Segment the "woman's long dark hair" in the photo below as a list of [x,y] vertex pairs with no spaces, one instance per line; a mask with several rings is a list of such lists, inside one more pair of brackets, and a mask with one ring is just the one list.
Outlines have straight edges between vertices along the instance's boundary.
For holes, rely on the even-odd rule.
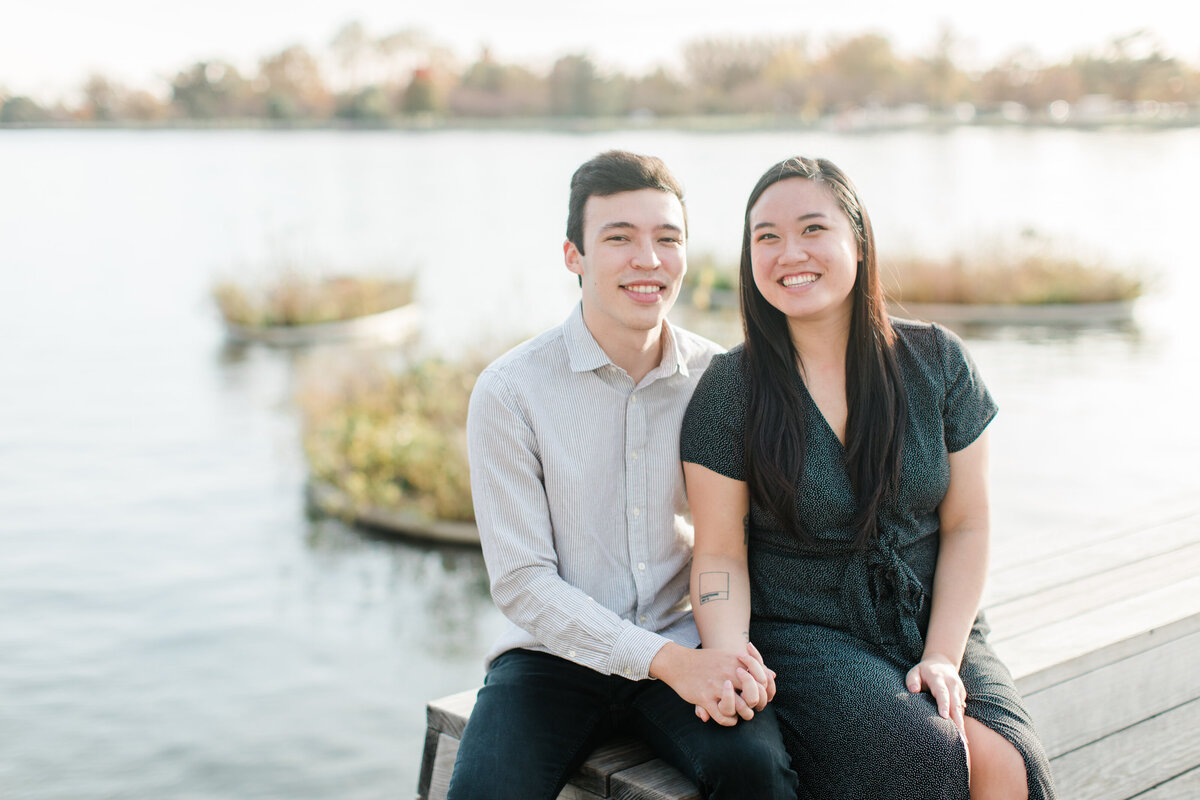
[[802,543],[814,543],[814,535],[799,517],[796,497],[805,459],[805,405],[795,381],[797,355],[786,316],[767,301],[755,285],[751,260],[750,212],[765,190],[778,181],[801,177],[824,186],[847,216],[855,232],[861,256],[852,293],[852,312],[846,358],[846,395],[848,409],[845,464],[858,501],[858,511],[853,521],[855,546],[866,549],[877,537],[877,516],[886,497],[897,489],[907,416],[906,396],[894,350],[895,335],[889,320],[877,266],[874,237],[870,220],[850,179],[829,160],[793,157],[772,166],[759,180],[747,201],[740,268],[741,307],[745,334],[744,363],[749,388],[745,442],[747,480],[752,499],[771,514]]

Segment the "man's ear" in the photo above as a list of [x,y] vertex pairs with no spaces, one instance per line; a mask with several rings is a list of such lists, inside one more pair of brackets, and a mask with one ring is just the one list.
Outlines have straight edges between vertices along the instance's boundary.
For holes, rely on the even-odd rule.
[[583,271],[582,256],[575,244],[568,239],[564,241],[563,247],[564,257],[564,263],[569,271],[578,275],[583,276]]

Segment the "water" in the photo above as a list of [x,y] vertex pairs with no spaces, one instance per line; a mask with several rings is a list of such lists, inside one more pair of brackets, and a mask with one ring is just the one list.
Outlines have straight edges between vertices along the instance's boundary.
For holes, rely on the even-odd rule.
[[1187,215],[1200,174],[1200,130],[1155,133],[964,130],[950,133],[697,135],[645,131],[596,134],[265,132],[0,131],[0,559],[0,796],[15,798],[379,798],[411,795],[416,783],[425,701],[479,683],[482,655],[501,626],[477,551],[413,546],[304,516],[295,391],[305,375],[351,356],[342,350],[283,352],[226,345],[205,293],[218,276],[268,276],[276,263],[418,275],[425,349],[452,354],[494,348],[561,320],[579,295],[560,258],[568,177],[576,165],[600,150],[617,146],[662,155],[685,181],[693,253],[735,254],[745,194],[763,168],[791,151],[829,155],[856,178],[884,249],[934,252],[977,247],[1027,228],[1155,276],[1133,330],[1039,331],[972,336],[968,342],[1002,408],[992,434],[997,563],[1020,563],[1193,507],[1200,493],[1200,434],[1191,422],[1200,358],[1191,326],[1200,273]]

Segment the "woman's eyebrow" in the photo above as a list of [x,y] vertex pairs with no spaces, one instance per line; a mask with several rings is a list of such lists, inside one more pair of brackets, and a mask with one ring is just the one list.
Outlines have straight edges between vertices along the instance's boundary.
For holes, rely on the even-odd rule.
[[[825,214],[821,212],[809,212],[811,213],[804,214],[796,218],[797,223],[810,219],[817,218],[826,218]],[[752,230],[757,230],[766,227],[776,227],[775,223],[767,221],[763,221],[754,225]]]

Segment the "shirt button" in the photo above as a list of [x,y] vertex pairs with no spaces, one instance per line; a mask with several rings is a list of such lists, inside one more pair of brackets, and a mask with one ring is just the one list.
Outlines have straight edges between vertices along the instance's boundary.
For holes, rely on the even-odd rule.
[[630,400],[633,404],[637,402],[637,394],[632,394]]
[[640,514],[640,508],[636,507],[633,510],[633,516],[638,517]]
[[576,650],[572,649],[571,648],[568,652],[569,657],[574,658],[576,657]]
[[632,669],[628,668],[624,669],[624,674],[628,677],[632,677],[633,673]]
[[639,571],[643,571],[646,569],[646,565],[644,562],[640,562],[636,565]]
[[646,621],[646,615],[642,614],[644,615],[639,615],[638,619],[639,623],[643,623],[643,625]]
[[637,460],[639,455],[637,451],[633,451],[631,455],[631,456],[633,460]]

